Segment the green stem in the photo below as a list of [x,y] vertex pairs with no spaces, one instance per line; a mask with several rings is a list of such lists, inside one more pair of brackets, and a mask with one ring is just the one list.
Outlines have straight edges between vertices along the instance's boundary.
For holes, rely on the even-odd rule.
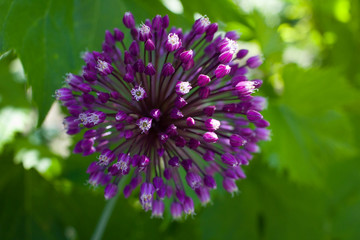
[[91,240],[101,240],[104,232],[106,228],[108,221],[114,208],[118,198],[121,194],[123,186],[125,182],[125,177],[122,178],[118,186],[118,192],[115,197],[111,198],[113,199],[108,200],[104,208],[100,218],[98,222],[95,230],[91,238]]

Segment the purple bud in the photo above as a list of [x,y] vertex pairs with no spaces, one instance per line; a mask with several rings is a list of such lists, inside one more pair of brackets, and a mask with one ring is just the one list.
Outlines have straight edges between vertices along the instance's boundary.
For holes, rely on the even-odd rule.
[[117,185],[113,184],[109,184],[105,187],[105,191],[104,195],[106,200],[107,198],[107,200],[114,197],[117,193],[118,192],[118,188]]
[[157,120],[159,120],[160,116],[161,113],[159,109],[154,109],[150,111],[150,116],[153,118]]
[[175,156],[171,158],[168,162],[169,165],[173,167],[179,167],[180,165],[179,158],[176,156]]
[[130,45],[129,48],[129,53],[135,57],[139,55],[139,50],[140,52],[139,46],[137,42],[137,41],[134,40]]
[[244,146],[246,144],[247,140],[239,135],[235,134],[233,134],[230,138],[230,143],[232,147],[237,147]]
[[123,19],[123,23],[127,28],[131,29],[135,27],[135,21],[133,16],[131,12],[126,12],[124,15]]
[[229,52],[231,51],[227,51],[222,53],[221,53],[218,59],[220,63],[225,64],[226,64],[230,63],[233,57],[233,53]]
[[209,117],[210,117],[215,113],[216,107],[214,106],[207,106],[209,107],[205,107],[203,111],[204,111],[205,114]]
[[139,35],[139,32],[137,28],[132,28],[130,32],[133,39],[133,40],[137,40]]
[[208,36],[213,35],[217,32],[218,28],[218,24],[217,23],[213,23],[209,25],[206,31],[206,35]]
[[192,117],[188,117],[186,121],[187,126],[191,127],[194,126],[195,126],[195,121]]
[[74,98],[74,97],[71,90],[67,88],[60,88],[55,91],[55,95],[57,100],[64,101],[69,100]]
[[145,67],[144,63],[142,59],[138,59],[133,66],[133,68],[136,72],[143,73],[145,69]]
[[206,186],[212,189],[216,189],[217,187],[215,179],[211,176],[209,175],[205,175],[204,178],[204,182],[205,186]]
[[134,80],[134,75],[132,73],[128,72],[129,73],[126,73],[123,79],[125,81],[128,83],[132,83]]
[[73,153],[78,154],[78,153],[82,153],[84,151],[81,146],[82,146],[82,144],[83,140],[80,140],[79,143],[78,141],[74,147]]
[[124,112],[120,110],[119,110],[116,115],[115,118],[116,121],[122,121],[126,120],[127,116],[128,115]]
[[179,136],[176,138],[175,144],[177,147],[181,147],[182,148],[186,145],[186,141],[183,137]]
[[243,58],[248,54],[248,50],[246,49],[242,49],[240,50],[239,50],[236,56],[238,59],[242,59]]
[[186,104],[187,106],[187,103],[185,99],[179,96],[178,96],[175,101],[174,103],[175,107],[179,109],[185,106]]
[[254,83],[251,81],[242,81],[236,84],[238,85],[235,86],[235,90],[238,96],[246,96],[252,94],[255,90]]
[[184,191],[180,190],[177,190],[175,194],[178,200],[182,203],[184,203],[185,197],[186,196]]
[[193,201],[191,197],[186,196],[183,204],[183,209],[185,213],[185,214],[192,215],[194,214],[194,205]]
[[158,190],[157,191],[157,195],[160,199],[164,199],[167,192],[167,187],[164,183],[161,188]]
[[109,100],[110,96],[108,93],[103,92],[99,92],[98,94],[97,92],[98,97],[101,102],[101,103],[105,103]]
[[168,76],[172,75],[175,71],[175,70],[171,63],[165,63],[162,69],[161,75],[162,74],[164,76]]
[[149,63],[146,67],[144,72],[145,72],[146,75],[151,75],[149,76],[155,75],[156,71],[153,65],[151,64],[153,63]]
[[179,57],[180,59],[183,63],[187,63],[191,60],[193,59],[193,52],[191,49],[187,51],[184,51],[181,53]]
[[215,130],[219,129],[220,125],[221,125],[220,121],[219,121],[215,119],[210,118],[206,120],[204,124],[206,125],[204,126],[208,129],[207,130],[211,131],[215,131]]
[[180,110],[176,108],[173,108],[170,113],[170,117],[173,119],[179,119],[184,117],[184,116]]
[[202,74],[200,74],[197,80],[198,86],[203,87],[207,85],[209,83],[210,83],[211,80],[209,76]]
[[270,130],[263,128],[256,128],[254,131],[257,139],[259,140],[263,140],[266,141],[270,140]]
[[232,194],[233,194],[233,193],[238,191],[238,189],[236,185],[234,180],[229,178],[224,178],[223,182],[223,186],[225,190]]
[[237,167],[233,168],[237,176],[237,177],[242,179],[246,178],[246,176],[242,169],[240,168],[242,167]]
[[162,28],[166,29],[169,25],[169,17],[170,16],[166,15],[162,18]]
[[150,39],[148,39],[145,43],[145,50],[150,51],[151,51],[155,50],[155,46],[154,42]]
[[173,202],[171,205],[170,209],[171,211],[172,217],[176,220],[181,219],[182,215],[182,208],[181,204],[177,202]]
[[207,132],[203,134],[203,138],[205,142],[210,143],[216,143],[218,140],[218,136],[213,132]]
[[152,20],[152,29],[156,32],[160,31],[162,28],[162,17],[160,15],[156,15]]
[[198,188],[202,186],[202,181],[201,177],[197,174],[193,172],[188,172],[185,178],[189,186],[193,189],[194,189]]
[[225,76],[229,74],[231,69],[230,66],[226,65],[220,64],[216,69],[214,73],[216,77],[217,78],[219,79],[224,77]]
[[246,151],[247,151],[251,153],[256,153],[260,152],[260,149],[258,145],[254,143],[250,142],[248,142],[244,147]]
[[236,31],[230,31],[226,33],[225,36],[225,37],[230,39],[233,40],[237,40],[241,37],[240,36]]
[[160,143],[162,144],[166,143],[169,137],[168,135],[164,133],[160,133],[159,136]]
[[186,159],[182,161],[181,164],[183,168],[187,171],[191,170],[192,168],[192,160],[190,159]]
[[255,68],[259,67],[262,63],[262,61],[260,57],[261,56],[252,56],[254,57],[250,57],[247,61],[246,63],[249,68]]
[[120,42],[123,41],[124,37],[124,33],[117,28],[114,28],[114,38],[115,40]]
[[258,120],[254,122],[255,126],[261,128],[265,128],[271,125],[270,124],[270,123],[264,119],[259,119],[261,120]]
[[200,187],[200,188],[195,189],[195,193],[196,193],[202,205],[204,206],[210,202],[210,194],[208,189],[204,187]]
[[126,185],[123,190],[124,197],[127,198],[131,195],[132,191],[132,187],[130,185]]
[[153,180],[153,186],[154,186],[156,191],[157,191],[164,185],[163,180],[161,177],[154,177]]
[[99,166],[97,161],[94,162],[92,162],[89,166],[86,172],[86,173],[90,174],[98,171],[99,169],[100,171],[100,164]]
[[130,183],[131,189],[135,189],[141,182],[142,184],[142,177],[139,175],[131,179]]
[[115,44],[115,40],[113,35],[112,35],[110,31],[106,30],[105,35],[105,42],[111,46]]
[[234,166],[233,167],[238,165],[238,163],[235,157],[236,156],[231,155],[233,154],[228,153],[224,153],[221,157],[222,162],[230,166]]
[[152,217],[162,218],[163,216],[164,209],[165,207],[163,201],[159,200],[153,200],[152,205]]
[[199,140],[192,138],[191,138],[188,143],[189,148],[192,149],[196,149],[200,146],[201,142]]
[[258,112],[254,110],[250,110],[246,113],[248,120],[249,118],[249,121],[253,122],[258,120],[263,119],[263,116]]

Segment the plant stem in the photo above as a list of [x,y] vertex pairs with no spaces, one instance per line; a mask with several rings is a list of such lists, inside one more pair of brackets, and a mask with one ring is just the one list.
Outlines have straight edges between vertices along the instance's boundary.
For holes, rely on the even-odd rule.
[[122,178],[118,186],[118,192],[115,197],[111,198],[113,199],[108,200],[103,210],[100,218],[98,222],[94,232],[91,238],[91,240],[101,240],[104,232],[106,228],[108,221],[111,215],[116,203],[118,198],[122,191],[124,183],[125,183],[125,177]]

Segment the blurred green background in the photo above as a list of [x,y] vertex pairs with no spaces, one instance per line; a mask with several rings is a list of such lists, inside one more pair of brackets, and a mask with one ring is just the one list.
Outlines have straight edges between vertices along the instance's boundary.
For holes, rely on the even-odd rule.
[[170,15],[170,24],[188,30],[197,16],[204,13],[224,31],[235,30],[242,34],[239,42],[240,48],[249,48],[253,54],[259,53],[266,59],[259,71],[251,73],[265,81],[260,93],[268,98],[269,106],[263,115],[271,122],[272,140],[262,144],[262,150],[245,170],[248,178],[238,183],[240,194],[232,197],[219,188],[213,195],[213,205],[196,208],[197,215],[182,222],[172,222],[167,214],[163,220],[150,219],[150,213],[143,212],[135,196],[125,199],[120,196],[102,239],[273,239],[360,240],[360,127],[360,56],[360,2],[356,0],[186,0],[134,0],[88,0],[0,0],[0,239],[90,239],[106,202],[103,197],[103,189],[92,189],[87,183],[86,169],[93,157],[83,157],[71,154],[72,146],[77,141],[66,136],[63,130],[61,109],[52,96],[55,89],[61,87],[67,72],[79,73],[83,64],[79,54],[86,50],[100,50],[106,29],[122,28],[122,17],[125,11],[132,11],[138,23],[157,14]]

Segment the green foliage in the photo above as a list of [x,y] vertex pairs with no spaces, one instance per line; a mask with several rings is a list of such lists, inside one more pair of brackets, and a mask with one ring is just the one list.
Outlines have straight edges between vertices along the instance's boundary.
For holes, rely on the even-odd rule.
[[[183,222],[172,222],[167,215],[164,221],[150,218],[150,214],[142,212],[135,196],[125,199],[121,196],[106,228],[104,239],[220,239],[336,239],[347,240],[360,239],[360,229],[358,225],[360,213],[360,156],[358,148],[360,141],[359,119],[360,115],[360,75],[358,70],[360,45],[359,16],[359,2],[355,0],[305,1],[283,1],[283,10],[278,13],[255,11],[246,13],[233,1],[199,1],[181,0],[185,12],[179,15],[169,11],[160,0],[151,1],[97,0],[92,1],[78,0],[70,1],[48,0],[31,1],[25,0],[0,0],[0,213],[0,239],[90,239],[105,204],[102,189],[91,189],[86,182],[88,176],[85,171],[93,157],[59,155],[55,150],[60,148],[57,141],[64,142],[58,129],[49,127],[49,119],[42,124],[53,103],[53,92],[63,84],[63,76],[68,72],[80,73],[82,64],[81,53],[86,50],[100,50],[105,30],[117,27],[124,30],[121,23],[124,11],[132,11],[138,23],[157,14],[170,16],[170,24],[189,30],[195,13],[207,14],[213,22],[218,21],[221,29],[243,32],[242,39],[257,44],[265,60],[260,72],[251,72],[250,76],[264,78],[264,85],[259,93],[268,97],[269,105],[263,116],[271,122],[272,141],[262,144],[262,151],[245,170],[248,177],[239,184],[241,192],[238,196],[231,197],[221,190],[221,182],[213,198],[213,205],[205,208],[198,207],[196,216]],[[286,60],[292,47],[312,56],[307,68],[301,67],[301,61],[309,60],[298,56],[299,62]],[[22,75],[21,63],[26,75]],[[70,147],[77,141],[76,137]]]

